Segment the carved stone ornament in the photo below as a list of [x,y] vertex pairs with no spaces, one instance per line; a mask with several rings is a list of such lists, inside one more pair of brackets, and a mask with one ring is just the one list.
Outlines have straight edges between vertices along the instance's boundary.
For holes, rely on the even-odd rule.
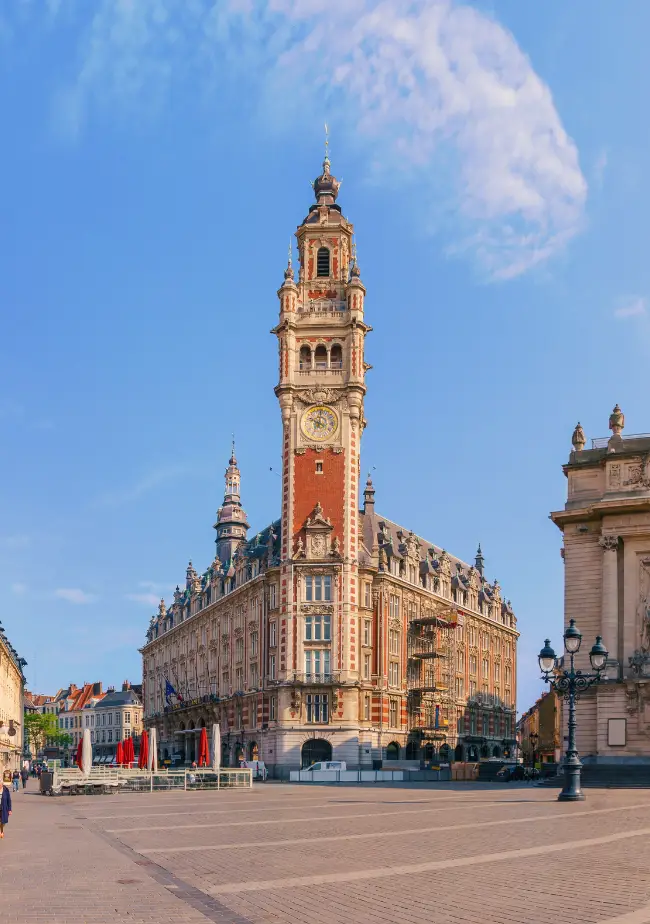
[[583,450],[586,443],[586,439],[582,425],[578,422],[574,430],[572,437],[572,444],[574,451],[580,452]]
[[639,595],[637,611],[637,629],[640,640],[641,651],[645,653],[650,652],[650,557],[640,559],[639,584]]
[[625,472],[626,477],[623,481],[623,485],[635,489],[650,488],[650,456],[645,456],[643,459],[636,463],[628,465]]
[[604,551],[609,551],[616,552],[618,548],[619,544],[619,537],[614,535],[603,535],[598,541],[600,546],[602,547]]
[[608,467],[608,476],[610,488],[616,488],[620,487],[621,481],[621,463],[611,463]]
[[321,603],[317,604],[301,604],[301,612],[306,615],[331,615],[334,608],[332,604],[324,604]]
[[341,389],[328,387],[314,386],[313,388],[301,389],[295,392],[295,396],[298,400],[307,405],[329,403],[336,402],[341,396]]
[[327,553],[327,538],[325,534],[321,533],[317,533],[310,537],[310,558],[324,558]]

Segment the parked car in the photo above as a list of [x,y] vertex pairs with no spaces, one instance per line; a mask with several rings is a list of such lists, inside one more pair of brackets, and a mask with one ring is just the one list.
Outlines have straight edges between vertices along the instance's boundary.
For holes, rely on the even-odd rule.
[[247,768],[252,770],[253,779],[258,780],[267,780],[268,772],[263,761],[255,760],[251,761],[241,761],[240,766],[242,768]]
[[496,776],[498,780],[503,782],[518,781],[529,781],[538,779],[540,775],[539,769],[526,767],[520,764],[506,765],[499,770]]
[[346,770],[346,761],[322,761],[321,762],[317,762],[305,769],[309,772],[320,771],[337,771]]

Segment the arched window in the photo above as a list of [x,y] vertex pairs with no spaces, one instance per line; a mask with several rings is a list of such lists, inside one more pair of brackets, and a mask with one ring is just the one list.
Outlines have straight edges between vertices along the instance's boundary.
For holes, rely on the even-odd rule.
[[316,348],[314,356],[315,361],[313,366],[317,369],[327,369],[327,351],[325,345],[320,344]]
[[317,277],[330,277],[330,253],[329,249],[325,247],[320,247],[317,252]]
[[330,354],[330,368],[335,369],[342,369],[342,349],[340,344],[334,344],[331,349]]
[[299,361],[299,365],[301,370],[307,370],[311,368],[312,356],[311,350],[309,346],[304,345],[300,347]]

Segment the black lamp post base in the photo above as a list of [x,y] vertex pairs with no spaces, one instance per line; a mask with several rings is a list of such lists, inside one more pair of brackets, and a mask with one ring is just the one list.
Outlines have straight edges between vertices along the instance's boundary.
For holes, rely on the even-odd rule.
[[586,798],[585,794],[581,791],[575,792],[562,790],[558,796],[558,801],[584,801]]

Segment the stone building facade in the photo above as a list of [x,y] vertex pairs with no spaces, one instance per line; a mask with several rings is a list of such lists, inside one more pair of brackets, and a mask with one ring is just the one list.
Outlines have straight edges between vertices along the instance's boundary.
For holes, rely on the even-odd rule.
[[613,764],[650,762],[650,434],[623,436],[625,418],[617,404],[608,420],[612,437],[593,439],[589,448],[582,427],[578,423],[572,438],[573,449],[564,470],[569,487],[565,509],[550,514],[564,537],[565,590],[565,622],[574,617],[583,637],[583,644],[577,658],[579,668],[589,670],[588,652],[596,635],[601,635],[609,653],[605,681],[582,695],[578,707],[578,749],[584,762]]
[[109,688],[105,694],[84,717],[85,727],[91,728],[91,741],[93,745],[93,760],[97,763],[110,763],[114,761],[118,742],[130,737],[134,738],[134,751],[139,752],[139,741],[143,726],[143,708],[138,687],[134,687],[126,680],[120,689]]
[[25,678],[23,669],[27,662],[19,656],[5,634],[0,623],[0,779],[4,771],[18,769],[21,765],[23,746],[24,720],[24,692]]
[[279,296],[277,397],[280,405],[283,468],[280,518],[252,538],[241,498],[240,474],[234,449],[226,471],[224,500],[216,519],[216,555],[210,567],[199,575],[190,562],[184,588],[177,587],[170,607],[162,600],[142,648],[145,725],[157,727],[162,757],[196,758],[200,727],[220,724],[224,764],[259,757],[279,774],[330,756],[356,767],[395,757],[417,760],[475,759],[512,753],[515,743],[516,619],[497,582],[487,581],[480,547],[471,565],[376,512],[374,487],[368,478],[360,507],[360,442],[365,427],[366,353],[365,289],[354,252],[353,227],[336,203],[339,187],[326,156],[322,174],[314,181],[315,201],[296,233],[300,267],[296,278],[290,257]]
[[554,690],[548,690],[540,696],[531,708],[522,714],[517,724],[520,752],[524,765],[530,765],[534,763],[544,771],[545,766],[560,764],[562,754],[562,699]]

